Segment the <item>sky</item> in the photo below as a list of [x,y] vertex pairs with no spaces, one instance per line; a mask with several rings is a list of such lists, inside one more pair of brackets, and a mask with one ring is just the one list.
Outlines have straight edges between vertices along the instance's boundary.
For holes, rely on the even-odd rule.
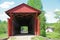
[[[43,10],[47,13],[45,13],[46,21],[48,23],[53,23],[57,22],[58,19],[54,18],[55,16],[54,12],[57,11],[59,11],[60,9],[60,0],[41,0],[43,6]],[[5,10],[6,11],[14,7],[23,3],[27,3],[28,0],[0,0],[0,20],[4,21],[5,19],[7,22],[7,18],[10,18],[5,14]]]

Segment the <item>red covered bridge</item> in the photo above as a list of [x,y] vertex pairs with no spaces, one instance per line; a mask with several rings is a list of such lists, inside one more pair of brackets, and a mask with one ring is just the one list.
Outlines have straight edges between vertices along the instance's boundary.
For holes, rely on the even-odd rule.
[[[41,11],[34,8],[28,5],[23,3],[24,4],[22,4],[11,9],[7,11],[6,10],[6,14],[11,18],[8,18],[8,36],[19,35],[27,35],[25,34],[30,35],[39,35],[40,33],[40,27],[39,18],[38,17],[41,12]],[[27,26],[28,28],[28,33],[21,33],[21,27],[23,26]]]

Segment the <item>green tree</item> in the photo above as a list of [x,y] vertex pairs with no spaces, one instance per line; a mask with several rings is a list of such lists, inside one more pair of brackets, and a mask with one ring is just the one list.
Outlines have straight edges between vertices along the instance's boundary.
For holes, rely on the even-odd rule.
[[58,33],[60,33],[60,23],[56,23],[52,26],[54,26],[54,31]]
[[41,28],[40,32],[41,34],[40,35],[45,37],[46,36],[45,29],[45,16],[44,15],[45,11],[44,13],[42,5],[41,0],[29,0],[27,4],[30,6],[32,6],[32,7],[37,9],[41,11],[41,14],[39,15],[40,21],[40,28]]
[[1,19],[0,22],[1,24]]
[[59,33],[60,33],[60,11],[56,11],[55,14],[56,14],[55,18],[58,19],[59,19],[55,25],[55,31]]
[[6,33],[7,31],[7,22],[5,21],[1,21],[0,26],[0,35],[2,33]]
[[37,9],[42,10],[42,5],[41,0],[29,0],[27,4],[30,6],[32,6],[32,7]]
[[46,20],[44,15],[46,15],[44,13],[46,12],[42,11],[42,12],[39,17],[40,17],[40,26],[41,32],[41,36],[44,36],[45,38],[46,34],[45,30]]
[[56,14],[55,18],[58,19],[59,19],[60,22],[60,11],[56,11],[55,14]]

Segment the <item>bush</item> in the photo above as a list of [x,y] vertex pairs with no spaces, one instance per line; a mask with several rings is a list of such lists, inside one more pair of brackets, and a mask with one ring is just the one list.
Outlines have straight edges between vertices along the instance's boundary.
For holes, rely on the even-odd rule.
[[45,30],[41,30],[41,36],[46,37],[46,33]]

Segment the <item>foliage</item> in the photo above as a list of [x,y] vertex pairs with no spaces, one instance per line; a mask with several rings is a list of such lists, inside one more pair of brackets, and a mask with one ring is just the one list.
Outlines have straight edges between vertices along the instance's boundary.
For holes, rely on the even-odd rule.
[[29,0],[27,4],[37,9],[42,10],[42,5],[41,0]]
[[60,11],[56,11],[55,14],[56,14],[55,18],[60,19]]
[[53,36],[54,35],[53,37],[52,34],[53,33],[47,33],[47,37],[37,36],[33,37],[32,40],[60,40],[59,34],[60,36],[60,34],[54,32]]
[[1,19],[0,22],[1,24]]
[[49,27],[53,28],[54,32],[59,33],[60,33],[60,23],[46,23],[46,28]]
[[[60,38],[59,35],[60,37],[60,23],[46,23],[46,26],[50,26],[50,27],[54,28],[54,32],[50,32],[46,33],[46,36],[49,38]],[[53,35],[52,36],[52,34],[53,34]]]
[[55,23],[54,26],[54,31],[60,33],[60,23]]
[[1,21],[0,24],[0,34],[8,32],[7,31],[7,22],[5,21]]
[[55,28],[55,31],[59,33],[60,33],[60,11],[56,11],[55,14],[56,14],[55,18],[59,19],[55,25],[54,24]]
[[39,34],[45,37],[46,36],[45,29],[45,19],[44,12],[42,6],[41,0],[29,0],[27,4],[33,7],[34,8],[39,9],[41,11],[41,15],[40,13],[39,18],[41,23],[40,24],[41,30],[41,34]]
[[3,38],[7,38],[9,36],[5,33],[1,33],[3,34],[0,34],[0,38],[3,39]]
[[41,32],[41,36],[45,36],[44,37],[46,36],[45,27],[46,23],[45,22],[46,20],[44,14],[46,12],[42,12],[42,14],[40,16],[40,26]]
[[28,33],[28,27],[26,26],[22,26],[21,29],[22,32],[27,33]]
[[48,32],[47,35],[48,38],[60,38],[60,34],[55,32]]

